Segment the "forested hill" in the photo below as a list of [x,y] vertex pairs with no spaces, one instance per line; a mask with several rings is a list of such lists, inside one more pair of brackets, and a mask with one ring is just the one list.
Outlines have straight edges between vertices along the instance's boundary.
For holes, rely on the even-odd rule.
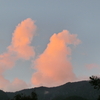
[[[0,97],[4,98],[2,97],[12,98],[17,94],[23,93],[27,95],[30,95],[32,91],[36,92],[38,97],[38,100],[62,100],[60,99],[64,100],[66,98],[70,97],[70,98],[74,96],[84,98],[88,100],[97,100],[98,96],[100,93],[100,91],[96,90],[92,87],[88,81],[81,81],[79,82],[67,83],[63,85],[56,87],[49,88],[45,87],[41,87],[29,89],[27,89],[15,92],[16,93],[10,92],[3,93],[5,92],[1,91],[3,92],[0,92]],[[6,99],[0,99],[1,100],[8,100]]]
[[4,91],[0,90],[0,100],[8,100],[8,96],[7,95]]

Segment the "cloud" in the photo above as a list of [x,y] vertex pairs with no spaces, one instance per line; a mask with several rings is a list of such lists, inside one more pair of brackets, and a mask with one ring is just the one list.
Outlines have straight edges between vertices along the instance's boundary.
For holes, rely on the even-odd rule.
[[4,76],[0,75],[0,89],[6,91],[13,92],[21,90],[29,87],[27,83],[22,80],[21,80],[17,78],[14,79],[13,82],[11,82],[3,77]]
[[5,79],[0,73],[0,89],[3,90],[4,90],[5,87],[9,84],[9,80]]
[[36,26],[35,25],[33,20],[29,18],[23,21],[19,24],[18,25],[15,30],[13,34],[11,35],[13,35],[11,45],[7,47],[7,52],[4,53],[0,55],[0,82],[1,80],[0,84],[0,88],[8,87],[9,85],[10,89],[12,86],[12,90],[17,89],[21,89],[25,87],[26,87],[26,83],[21,80],[17,79],[15,79],[12,83],[7,80],[3,77],[4,72],[9,69],[13,67],[14,66],[16,61],[19,59],[29,60],[30,58],[34,57],[35,54],[34,49],[32,46],[30,46],[32,40],[34,35],[35,35]]
[[1,74],[8,69],[12,68],[15,64],[16,58],[17,57],[11,56],[11,54],[7,52],[8,53],[5,53],[1,55],[0,56],[0,74]]
[[8,49],[10,52],[14,52],[18,58],[22,58],[27,60],[31,58],[29,57],[33,57],[35,55],[34,48],[31,46],[30,45],[31,42],[35,32],[36,28],[35,23],[34,25],[34,21],[29,18],[23,21],[19,24],[18,25],[15,30],[13,34],[12,42],[10,46],[9,45]]
[[81,42],[79,41],[81,40],[77,39],[77,35],[75,34],[70,34],[67,30],[63,30],[63,31],[57,34],[53,34],[50,39],[50,43],[48,44],[46,49],[45,50],[34,62],[35,67],[33,67],[37,70],[36,71],[33,75],[32,77],[32,81],[33,85],[38,86],[55,86],[63,84],[69,81],[74,81],[76,78],[75,73],[74,75],[72,65],[70,61],[71,49],[69,46],[70,45],[77,45]]
[[99,65],[95,64],[87,64],[86,67],[87,68],[90,70],[95,68],[99,68]]
[[28,88],[28,86],[24,81],[17,78],[15,78],[13,82],[9,82],[8,85],[7,84],[4,88],[5,91],[12,91],[13,92],[18,91],[23,89]]
[[35,55],[34,49],[31,45],[30,47],[30,44],[35,33],[36,27],[34,23],[34,21],[29,18],[25,20],[20,23],[16,28],[13,34],[11,45],[7,47],[8,51],[0,55],[0,73],[5,70],[9,68],[12,68],[14,65],[16,61],[17,60],[21,58],[27,60],[28,60]]

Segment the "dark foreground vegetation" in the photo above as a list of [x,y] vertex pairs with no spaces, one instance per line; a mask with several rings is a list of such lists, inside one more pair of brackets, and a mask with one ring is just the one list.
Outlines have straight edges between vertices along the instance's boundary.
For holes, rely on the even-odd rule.
[[[36,93],[32,92],[31,96],[27,96],[23,94],[19,94],[15,95],[13,99],[8,99],[11,100],[38,100],[37,97]],[[73,96],[65,97],[65,98],[62,96],[58,96],[52,99],[53,100],[88,100],[82,97],[77,96]]]
[[8,100],[37,100],[37,94],[34,92],[32,92],[31,95],[26,96],[26,95],[22,93],[23,94],[18,94],[14,96],[14,98]]
[[[100,90],[100,78],[96,76],[91,76],[90,79],[90,81],[89,81],[92,86],[94,86],[94,89]],[[100,93],[99,95],[97,100],[100,100]]]

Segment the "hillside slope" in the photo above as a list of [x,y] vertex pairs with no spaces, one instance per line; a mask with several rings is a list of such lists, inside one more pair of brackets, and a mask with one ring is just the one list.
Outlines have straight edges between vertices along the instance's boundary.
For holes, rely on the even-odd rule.
[[45,87],[40,87],[29,89],[27,89],[15,92],[16,93],[6,92],[8,96],[9,97],[11,98],[15,95],[19,93],[23,93],[27,95],[30,95],[32,91],[36,92],[38,96],[38,99],[41,100],[41,99],[44,100],[51,100],[56,97],[59,96],[61,96],[65,98],[71,96],[79,96],[85,98],[89,100],[97,100],[98,96],[100,92],[100,91],[96,90],[90,85],[88,81],[81,81],[79,82],[67,83],[63,85],[56,87],[49,88]]
[[0,100],[8,100],[8,96],[7,95],[4,91],[0,90]]

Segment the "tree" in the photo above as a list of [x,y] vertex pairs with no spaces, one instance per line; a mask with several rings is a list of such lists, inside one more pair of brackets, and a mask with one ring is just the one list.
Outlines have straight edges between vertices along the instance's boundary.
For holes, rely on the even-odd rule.
[[32,100],[37,100],[37,94],[34,92],[32,92],[31,95]]
[[93,86],[94,86],[94,89],[98,89],[99,91],[100,87],[100,78],[96,76],[91,76],[90,79],[89,83]]
[[16,94],[18,95],[14,96],[15,100],[21,100],[22,97],[21,94]]
[[[89,83],[93,86],[95,87],[93,88],[99,90],[100,88],[100,78],[96,76],[91,76],[90,79]],[[100,100],[100,96],[99,94],[98,100]]]
[[17,94],[15,97],[14,95],[14,100],[37,100],[37,95],[34,91],[33,93],[32,91],[31,96],[27,96],[23,94]]

